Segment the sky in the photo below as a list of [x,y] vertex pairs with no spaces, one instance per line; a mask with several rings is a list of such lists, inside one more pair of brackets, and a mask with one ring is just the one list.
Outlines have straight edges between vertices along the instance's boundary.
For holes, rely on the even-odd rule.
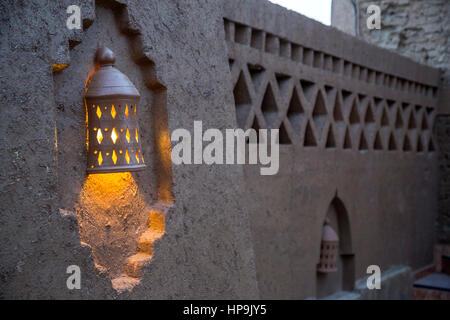
[[331,17],[331,0],[268,0],[279,5],[300,13],[308,17],[316,20],[321,22],[326,25],[330,25]]

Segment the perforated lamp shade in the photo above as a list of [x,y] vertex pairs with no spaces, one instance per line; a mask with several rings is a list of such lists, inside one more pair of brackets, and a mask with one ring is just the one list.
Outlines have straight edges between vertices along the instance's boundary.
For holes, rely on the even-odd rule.
[[141,148],[137,115],[137,111],[140,95],[136,88],[127,76],[114,67],[115,58],[113,52],[105,47],[100,47],[96,54],[96,62],[101,66],[89,82],[85,97],[88,115],[88,173],[100,173],[134,171],[143,170],[145,166]]
[[337,271],[337,260],[339,248],[339,240],[338,236],[334,230],[330,225],[330,222],[328,218],[326,218],[323,226],[321,243],[320,254],[320,258],[319,262],[317,266],[317,271],[321,273],[331,273]]

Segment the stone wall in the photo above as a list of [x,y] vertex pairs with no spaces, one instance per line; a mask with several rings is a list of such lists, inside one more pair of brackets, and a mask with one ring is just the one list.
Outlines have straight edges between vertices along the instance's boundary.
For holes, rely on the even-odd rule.
[[[438,68],[444,69],[444,75],[447,85],[450,85],[450,39],[450,5],[447,0],[380,0],[376,1],[366,0],[358,0],[359,10],[359,35],[364,39],[374,44],[388,49],[409,57],[418,62],[423,63]],[[380,6],[381,10],[381,30],[369,30],[366,25],[367,14],[366,11],[369,4],[375,4]]]

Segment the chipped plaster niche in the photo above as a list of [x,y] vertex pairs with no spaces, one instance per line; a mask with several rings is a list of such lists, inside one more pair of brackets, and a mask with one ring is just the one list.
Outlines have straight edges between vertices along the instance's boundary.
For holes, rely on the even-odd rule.
[[[54,75],[55,101],[57,108],[57,121],[55,128],[56,160],[58,164],[58,189],[60,207],[68,209],[59,212],[72,212],[77,218],[81,243],[90,246],[94,259],[96,268],[111,279],[112,285],[119,292],[130,291],[139,283],[145,266],[151,263],[155,245],[165,233],[165,215],[173,205],[172,180],[172,170],[170,156],[171,147],[167,113],[166,88],[158,79],[153,61],[145,52],[141,34],[130,18],[126,5],[116,1],[97,1],[83,18],[83,31],[68,34],[66,41],[60,41],[52,65],[52,71]],[[141,123],[143,142],[143,151],[148,167],[143,173],[86,174],[86,116],[83,104],[83,95],[87,79],[95,73],[97,69],[93,62],[96,47],[101,44],[105,44],[115,51],[117,57],[116,66],[128,75],[141,93]]]

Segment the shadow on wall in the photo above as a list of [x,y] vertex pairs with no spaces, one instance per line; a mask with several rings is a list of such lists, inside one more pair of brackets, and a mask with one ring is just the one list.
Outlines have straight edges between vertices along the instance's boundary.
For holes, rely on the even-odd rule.
[[[325,273],[317,272],[316,277],[316,298],[323,298],[339,291],[351,291],[354,289],[355,279],[355,270],[354,255],[352,247],[351,231],[349,219],[347,211],[342,201],[336,196],[331,202],[327,214],[326,219],[329,219],[330,225],[336,232],[339,238],[339,250],[337,258],[337,272]],[[319,256],[317,260],[319,262]]]

